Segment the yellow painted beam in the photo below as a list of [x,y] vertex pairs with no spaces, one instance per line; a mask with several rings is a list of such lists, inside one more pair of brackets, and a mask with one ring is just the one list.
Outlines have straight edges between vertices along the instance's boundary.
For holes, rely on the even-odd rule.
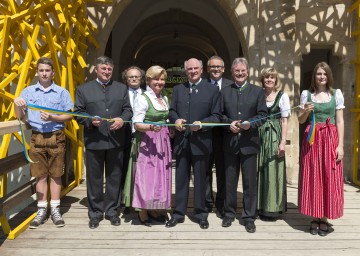
[[8,7],[12,13],[17,13],[18,11],[18,9],[16,4],[14,0],[8,0]]
[[36,212],[34,213],[18,226],[10,232],[9,231],[8,238],[11,240],[15,239],[18,236],[24,231],[27,229],[30,223],[35,217],[37,213]]
[[6,215],[4,214],[3,213],[0,217],[0,223],[3,231],[5,235],[8,235],[11,231],[10,225],[9,224],[6,218]]
[[55,79],[59,84],[61,80],[60,77],[61,70],[60,72],[60,67],[57,55],[57,52],[54,46],[53,41],[53,37],[52,35],[50,23],[47,21],[43,23],[46,31],[47,37],[49,39],[48,42],[49,50],[51,54],[51,57],[54,63]]
[[15,98],[16,97],[12,94],[4,90],[0,90],[0,97],[2,97],[2,98],[12,102]]
[[[359,132],[360,110],[360,96],[359,98],[360,92],[360,40],[359,36],[360,34],[360,30],[351,32],[353,36],[357,36],[357,50],[356,59],[354,62],[356,69],[356,78],[355,85],[356,83],[355,94],[358,97],[355,97],[355,108],[351,109],[351,112],[355,113],[354,127],[353,150],[353,163],[352,167],[353,171],[352,180],[356,185],[360,185],[359,174],[358,176],[359,170],[359,162],[358,158],[359,154]],[[358,18],[357,22],[359,28],[360,22],[360,0],[357,0],[347,11],[352,12],[358,9]]]
[[[26,19],[24,18],[28,15],[34,14],[32,15],[37,15],[37,11],[38,12],[46,8],[59,2],[61,2],[61,0],[48,0],[44,1],[41,1],[39,4],[32,8],[27,9],[11,16],[11,19],[14,21],[18,21],[22,19]],[[0,25],[3,24],[2,20],[0,20]]]
[[[36,47],[37,45],[35,40],[35,42],[33,41],[25,27],[25,23],[24,25],[23,23],[19,25],[19,27],[23,35],[23,37],[27,42],[28,47],[32,54],[34,59],[39,59],[40,57],[40,56]],[[35,26],[39,26],[37,23]]]
[[[1,120],[11,120],[15,118],[13,103],[14,98],[19,96],[22,90],[29,85],[36,75],[36,61],[42,56],[51,58],[54,62],[55,76],[55,82],[63,87],[68,89],[73,100],[75,99],[76,86],[85,81],[84,69],[89,66],[86,62],[87,49],[89,44],[100,47],[94,36],[97,30],[87,15],[87,3],[111,4],[113,1],[103,0],[99,1],[79,0],[27,0],[23,1],[11,0],[0,0],[0,62],[0,112]],[[79,185],[82,179],[83,157],[83,129],[73,120],[66,124],[65,134],[70,140],[75,153],[73,161],[74,165],[75,181],[61,191],[64,195],[75,186]],[[7,225],[7,219],[0,220],[1,227],[8,233],[9,239],[13,239],[26,229],[36,213],[13,230]],[[0,154],[4,155],[8,150],[12,134],[3,135],[3,139],[0,149]],[[0,193],[4,194],[7,181],[2,178]],[[21,135],[17,132],[12,133],[17,140],[21,142]],[[15,91],[10,89],[10,85],[16,86]],[[25,141],[25,148],[29,149],[29,145]]]
[[[4,20],[4,25],[1,31],[1,38],[2,38],[0,46],[0,59],[1,63],[4,63],[5,55],[6,57],[6,52],[8,48],[8,41],[9,37],[7,35],[9,34],[10,30],[11,22],[11,18],[7,16]],[[4,72],[5,65],[0,65],[0,77],[2,77]]]
[[[10,84],[10,82],[14,80],[14,79],[17,75],[17,73],[13,73],[15,72],[11,73],[8,77],[7,75],[6,78],[0,82],[0,90],[4,89],[4,88]],[[1,64],[0,66],[2,66]]]
[[66,19],[61,6],[58,2],[57,4],[55,4],[54,8],[55,8],[57,15],[58,18],[60,23],[63,24],[67,23],[66,22]]
[[360,0],[357,0],[348,10],[348,12],[352,12],[357,8],[359,8],[360,2]]

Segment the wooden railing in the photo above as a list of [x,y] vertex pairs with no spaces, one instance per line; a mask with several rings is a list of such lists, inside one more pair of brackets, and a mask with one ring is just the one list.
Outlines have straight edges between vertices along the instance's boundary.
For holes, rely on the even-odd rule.
[[[8,235],[8,239],[14,239],[27,228],[29,224],[36,215],[36,211],[34,213],[14,228],[10,226],[9,221],[6,216],[8,212],[18,206],[26,200],[33,196],[36,192],[36,183],[35,179],[31,179],[25,184],[16,188],[8,194],[7,191],[7,174],[12,171],[28,164],[22,150],[21,152],[10,155],[4,158],[0,159],[0,174],[1,178],[0,191],[0,221],[1,227],[5,235]],[[82,179],[82,143],[74,137],[73,133],[70,133],[67,128],[66,132],[67,138],[65,165],[65,169],[63,177],[63,188],[61,194],[61,196],[65,195],[75,187],[79,185]],[[20,126],[18,120],[10,121],[0,122],[0,136],[11,134],[17,134],[20,130]],[[74,120],[66,125],[71,127],[81,136],[82,131]],[[23,131],[24,131],[30,128],[27,124],[22,122]],[[73,179],[69,180],[69,174],[73,173]]]

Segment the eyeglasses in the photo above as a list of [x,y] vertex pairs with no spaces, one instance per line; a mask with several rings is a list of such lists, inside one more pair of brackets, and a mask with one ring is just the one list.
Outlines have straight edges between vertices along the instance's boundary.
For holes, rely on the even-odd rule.
[[142,77],[140,76],[129,76],[126,78],[133,79],[139,79]]
[[209,66],[210,69],[220,69],[224,68],[224,66]]

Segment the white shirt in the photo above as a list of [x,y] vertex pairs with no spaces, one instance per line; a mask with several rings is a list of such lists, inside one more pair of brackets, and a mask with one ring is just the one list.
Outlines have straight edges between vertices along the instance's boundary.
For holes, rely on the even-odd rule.
[[219,92],[221,90],[222,80],[222,78],[221,78],[217,81],[214,80],[210,78],[212,84],[213,84],[217,83],[217,85],[219,89]]
[[141,95],[142,93],[142,91],[140,87],[138,89],[134,89],[130,87],[128,87],[128,90],[130,101],[131,106],[134,112],[134,104],[133,99],[134,95],[134,91],[137,91],[138,95],[137,96]]
[[[336,103],[336,110],[344,109],[345,108],[344,103],[344,98],[342,93],[340,89],[336,89],[335,97]],[[302,91],[300,99],[300,105],[303,106],[307,101],[308,94],[308,90],[303,90],[305,91]],[[327,102],[316,102],[316,100],[314,98],[314,93],[312,93],[311,96],[312,101],[318,103],[325,103],[330,102],[331,98],[330,96],[329,99]]]
[[[281,97],[280,98],[279,102],[279,106],[281,113],[281,117],[289,117],[291,114],[291,109],[289,97],[287,93],[283,93]],[[272,106],[275,102],[276,96],[274,100],[275,101],[268,102],[267,100],[266,104],[268,108]]]
[[[139,122],[143,122],[145,118],[146,113],[149,107],[146,98],[142,95],[138,95],[134,103],[133,113],[133,117],[132,120],[134,123]],[[149,98],[153,105],[156,110],[164,111],[169,109],[167,98],[166,96],[161,96],[161,98],[165,106],[165,109],[157,100],[157,98],[155,94],[152,89],[148,86],[147,87],[145,92],[144,92]]]

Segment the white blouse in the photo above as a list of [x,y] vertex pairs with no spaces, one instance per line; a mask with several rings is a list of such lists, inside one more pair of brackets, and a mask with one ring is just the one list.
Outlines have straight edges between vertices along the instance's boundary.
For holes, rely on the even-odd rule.
[[[144,95],[138,95],[135,100],[134,104],[133,113],[133,117],[132,119],[133,123],[139,122],[143,122],[145,118],[146,113],[149,107],[148,103]],[[144,92],[149,98],[153,105],[155,109],[161,111],[168,110],[167,97],[165,96],[161,96],[162,102],[164,103],[165,107],[165,109],[157,100],[157,98],[155,94],[151,88],[148,85],[145,92]]]
[[[345,108],[344,103],[344,98],[342,93],[340,89],[336,89],[335,97],[336,103],[336,110],[344,109]],[[300,101],[301,108],[303,108],[303,106],[307,101],[308,90],[303,90],[301,94]],[[312,101],[318,103],[325,103],[330,102],[331,98],[330,96],[328,101],[321,102],[317,102],[314,98],[314,93],[312,93],[311,96]]]
[[[281,117],[286,118],[284,117],[289,117],[291,114],[291,110],[289,97],[287,93],[283,93],[279,101],[279,106],[281,113]],[[274,100],[275,101],[268,102],[267,100],[266,104],[268,108],[272,106],[275,102],[276,96]]]

